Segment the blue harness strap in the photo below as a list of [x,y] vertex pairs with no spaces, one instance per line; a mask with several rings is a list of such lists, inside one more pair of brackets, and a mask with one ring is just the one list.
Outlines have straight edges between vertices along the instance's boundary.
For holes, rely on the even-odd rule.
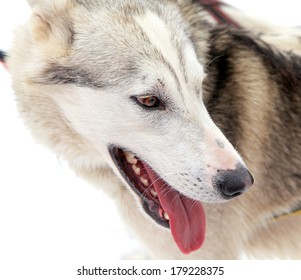
[[6,62],[6,60],[7,56],[5,52],[0,50],[0,63],[4,65],[6,67],[7,67]]

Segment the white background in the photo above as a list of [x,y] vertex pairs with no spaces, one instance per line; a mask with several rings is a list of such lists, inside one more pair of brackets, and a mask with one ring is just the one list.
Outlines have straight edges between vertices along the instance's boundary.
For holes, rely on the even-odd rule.
[[[134,238],[128,232],[120,220],[113,203],[99,190],[87,184],[78,178],[50,151],[35,143],[19,118],[15,106],[13,93],[10,87],[10,77],[4,68],[0,66],[0,226],[0,279],[49,279],[45,277],[38,277],[43,269],[55,271],[88,264],[100,265],[102,260],[117,260],[140,248]],[[277,23],[290,26],[301,25],[300,6],[300,1],[228,0],[227,2],[232,4],[249,13]],[[11,43],[13,29],[28,18],[30,11],[25,0],[1,0],[0,5],[0,49],[8,50]],[[1,273],[6,274],[5,278],[1,277]]]

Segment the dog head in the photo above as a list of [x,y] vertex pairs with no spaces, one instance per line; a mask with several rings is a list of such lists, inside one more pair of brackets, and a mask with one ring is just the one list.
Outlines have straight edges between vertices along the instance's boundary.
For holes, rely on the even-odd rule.
[[[30,60],[23,59],[27,69],[21,91],[19,86],[17,91],[25,93],[25,97],[19,93],[19,102],[26,104],[26,116],[33,124],[34,128],[47,133],[47,140],[74,165],[86,168],[93,165],[97,160],[115,171],[125,185],[133,189],[147,214],[160,224],[170,228],[179,247],[185,254],[196,249],[203,243],[205,228],[205,216],[200,202],[221,202],[242,194],[254,181],[237,152],[209,116],[202,99],[202,83],[205,77],[204,65],[206,48],[204,43],[204,57],[198,56],[190,38],[189,24],[184,21],[178,8],[172,1],[161,1],[156,3],[145,1],[82,1],[68,0],[60,1],[30,1],[33,8],[33,13],[25,39],[28,45]],[[86,152],[85,157],[78,155],[79,147]],[[52,111],[50,120],[50,112],[42,112],[42,108]],[[187,228],[187,233],[181,234],[182,228]],[[80,139],[81,145],[75,143],[75,138]],[[41,120],[41,115],[47,116],[47,120]],[[12,72],[14,72],[14,62],[12,57]],[[39,119],[38,129],[34,119]]]

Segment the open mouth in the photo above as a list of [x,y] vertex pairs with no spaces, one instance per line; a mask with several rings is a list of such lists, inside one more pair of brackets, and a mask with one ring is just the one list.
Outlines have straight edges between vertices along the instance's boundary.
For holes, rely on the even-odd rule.
[[163,209],[158,198],[158,194],[155,189],[148,174],[147,169],[149,169],[145,164],[131,153],[123,150],[119,148],[111,148],[111,155],[114,161],[122,175],[129,185],[133,190],[140,198],[144,209],[157,223],[165,227],[169,228],[169,216]]
[[180,250],[186,254],[198,249],[203,244],[205,237],[205,216],[203,208],[200,202],[191,199],[181,194],[173,188],[166,182],[147,164],[142,160],[130,152],[114,146],[110,146],[109,149],[111,156],[119,171],[127,183],[131,188],[140,198],[145,212],[156,221],[160,225],[170,229],[173,237]]

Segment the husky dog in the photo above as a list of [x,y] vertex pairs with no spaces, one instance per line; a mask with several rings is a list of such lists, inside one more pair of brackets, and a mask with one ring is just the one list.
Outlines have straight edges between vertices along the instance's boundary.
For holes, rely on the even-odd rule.
[[301,77],[300,38],[296,35],[273,35],[275,29],[244,17],[234,10],[232,14],[241,25],[253,32],[216,25],[197,1],[187,0],[117,0],[113,1],[101,0],[31,0],[33,12],[29,23],[17,31],[14,45],[10,53],[9,66],[20,112],[35,137],[50,147],[60,156],[66,159],[77,174],[104,189],[117,203],[123,218],[132,228],[152,258],[169,259],[237,259],[242,253],[259,258],[301,258],[301,216],[295,215],[301,203]]

